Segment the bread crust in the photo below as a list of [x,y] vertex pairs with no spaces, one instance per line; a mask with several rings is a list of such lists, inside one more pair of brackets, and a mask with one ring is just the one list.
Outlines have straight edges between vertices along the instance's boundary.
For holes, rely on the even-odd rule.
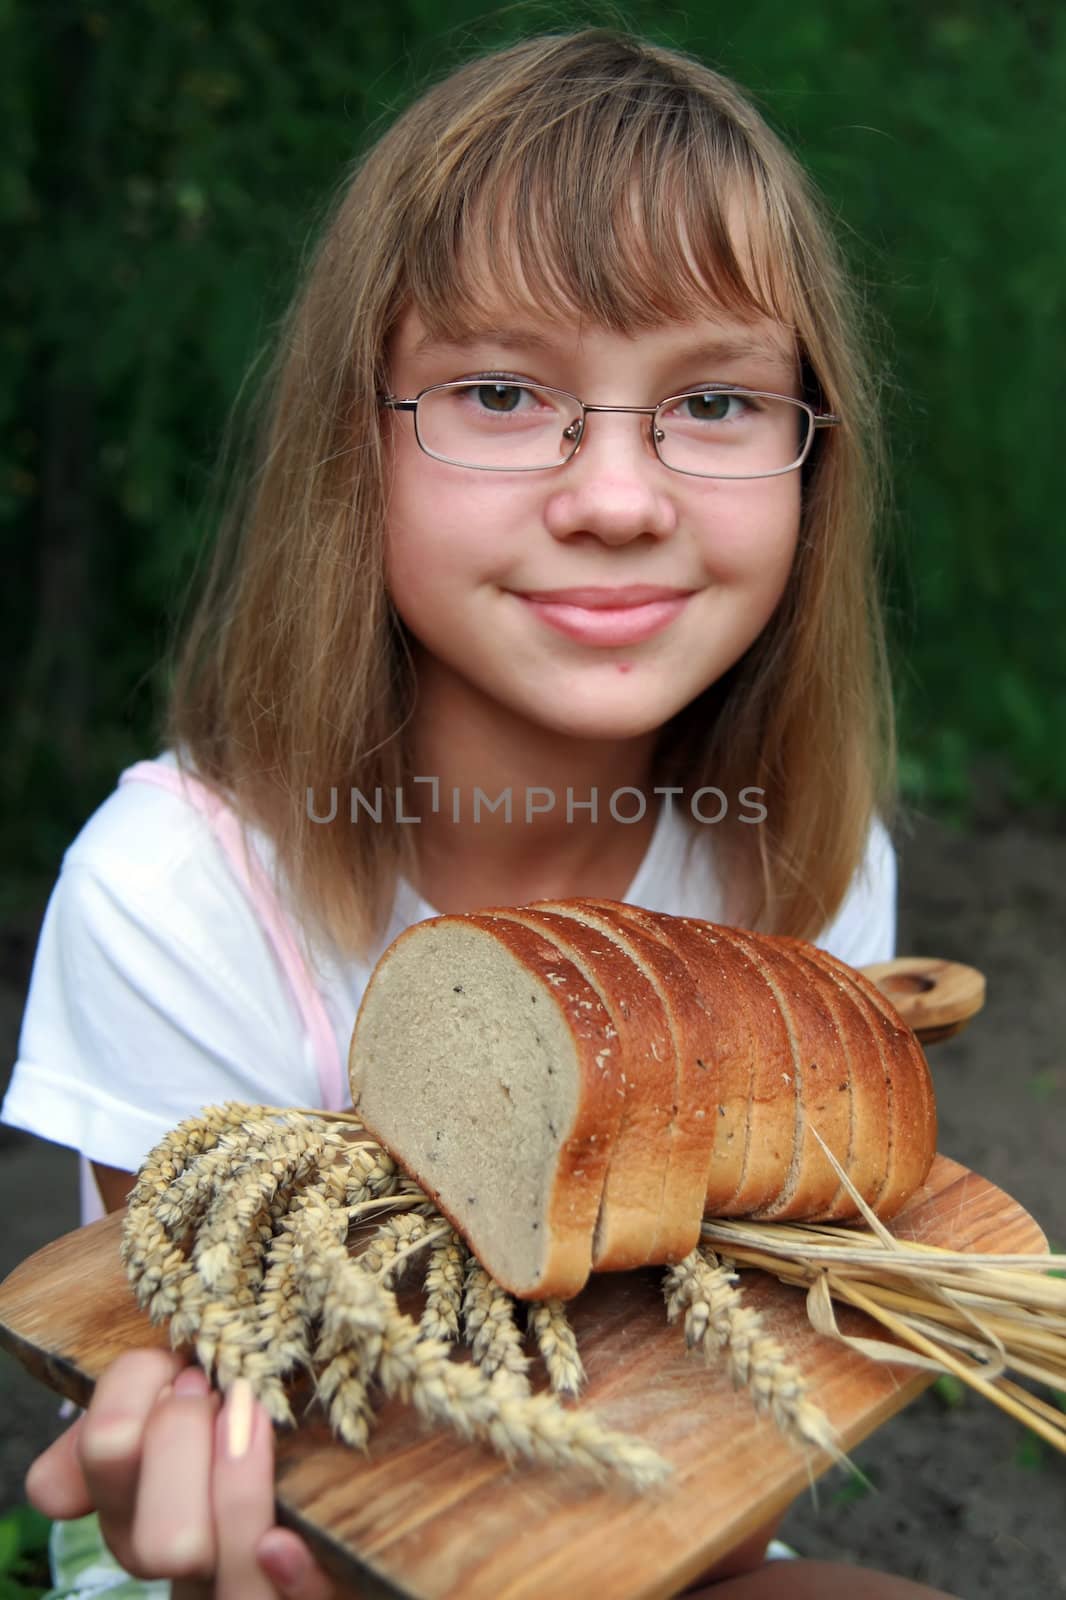
[[[683,1260],[698,1240],[698,1218],[694,1225],[691,1202],[680,1184],[685,1178],[686,1125],[680,1113],[681,1088],[697,1068],[703,1019],[688,968],[669,944],[639,927],[635,919],[622,914],[633,909],[620,902],[582,898],[553,904],[569,907],[569,913],[614,941],[636,962],[660,997],[672,1041],[671,1071],[663,1087],[670,1114],[667,1127],[657,1135],[656,1163],[661,1162],[661,1183],[657,1199],[656,1218],[644,1259],[649,1265]],[[649,1159],[647,1141],[632,1141],[628,1157],[639,1167]],[[701,1128],[688,1164],[695,1159],[701,1168],[705,1165],[703,1132]],[[701,1176],[688,1174],[688,1183],[698,1185]]]
[[757,949],[775,984],[793,1049],[797,1141],[794,1163],[780,1196],[754,1212],[755,1217],[825,1219],[831,1214],[840,1190],[839,1180],[814,1132],[842,1164],[846,1164],[852,1137],[852,1080],[849,1071],[841,1075],[839,1063],[844,1052],[834,1009],[829,1006],[820,986],[791,952],[765,938],[746,936]]
[[937,1116],[932,1082],[925,1055],[913,1031],[907,1027],[889,1001],[865,975],[818,947],[810,947],[811,958],[838,977],[860,1006],[864,1007],[873,1031],[890,1102],[888,1170],[882,1192],[870,1203],[879,1216],[887,1220],[895,1215],[925,1180],[937,1149]]
[[593,1243],[592,1270],[622,1270],[649,1263],[659,1217],[671,1125],[676,1061],[674,1042],[662,997],[626,950],[589,922],[555,908],[551,902],[534,902],[520,908],[489,908],[492,912],[533,928],[547,937],[596,989],[617,1030],[622,1057],[618,1095],[621,1102],[620,1124],[611,1149]]
[[[692,999],[682,1019],[692,1042],[685,1056],[678,1094],[679,1115],[664,1211],[664,1227],[674,1215],[702,1217],[713,1195],[713,1214],[721,1215],[718,1202],[732,1191],[742,1169],[749,1128],[749,1093],[756,1056],[747,985],[731,949],[711,954],[705,934],[708,924],[639,908],[621,907],[618,912],[628,915],[678,957],[689,976],[684,993]],[[692,1239],[691,1249],[698,1240],[698,1226]]]
[[[814,949],[800,940],[776,940],[802,968],[804,980],[812,983],[833,1017],[838,1044],[841,1074],[837,1078],[837,1094],[849,1090],[850,1126],[845,1169],[858,1191],[872,1202],[884,1190],[888,1172],[890,1100],[878,1043],[865,1007],[857,1003],[854,995],[831,970],[814,959]],[[820,1220],[849,1220],[859,1215],[859,1210],[842,1183]],[[830,1142],[816,1102],[808,1110],[819,1133]],[[833,1092],[832,1082],[822,1083],[821,1092]]]
[[728,1028],[725,1061],[735,1060],[733,1071],[723,1070],[718,1092],[715,1146],[712,1151],[704,1202],[705,1214],[721,1217],[747,1215],[753,1208],[779,1195],[795,1150],[795,1116],[792,1096],[786,1092],[792,1078],[793,1060],[788,1034],[778,1002],[757,959],[732,938],[730,929],[701,919],[680,919],[684,937],[704,947],[698,954],[704,992],[715,1009],[717,1028]]

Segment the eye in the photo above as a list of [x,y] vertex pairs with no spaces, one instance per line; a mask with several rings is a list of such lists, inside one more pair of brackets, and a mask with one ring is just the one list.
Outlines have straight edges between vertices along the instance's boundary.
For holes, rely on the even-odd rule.
[[711,390],[684,395],[676,407],[677,414],[684,419],[705,422],[720,422],[739,419],[757,408],[747,395]]
[[535,398],[530,390],[519,385],[500,381],[491,381],[473,385],[460,391],[463,397],[472,399],[478,408],[501,415],[513,414],[521,408],[523,395],[531,400]]

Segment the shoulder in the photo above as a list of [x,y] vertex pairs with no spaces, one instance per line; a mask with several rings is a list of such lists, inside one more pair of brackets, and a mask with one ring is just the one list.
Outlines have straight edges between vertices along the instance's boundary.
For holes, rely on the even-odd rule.
[[206,1103],[226,1099],[313,1104],[319,1093],[313,1052],[275,952],[205,813],[166,780],[166,786],[140,779],[121,783],[85,825],[66,853],[42,926],[20,1038],[19,1055],[3,1118],[116,1167],[132,1170],[162,1132]]
[[113,791],[86,822],[63,856],[63,871],[79,869],[143,893],[150,893],[192,867],[213,875],[223,874],[226,865],[203,804],[194,801],[204,788],[184,782],[173,754],[168,752],[150,761],[140,762],[124,771]]

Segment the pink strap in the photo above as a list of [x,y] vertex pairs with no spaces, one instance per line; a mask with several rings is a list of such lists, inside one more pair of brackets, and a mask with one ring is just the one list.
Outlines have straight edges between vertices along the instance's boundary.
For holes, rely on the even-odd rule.
[[345,1103],[344,1078],[336,1037],[317,988],[280,907],[271,882],[261,863],[247,849],[237,815],[220,797],[199,780],[189,777],[177,769],[142,760],[121,773],[119,784],[135,781],[153,784],[183,798],[205,816],[246,893],[287,978],[315,1054],[323,1109],[341,1109]]

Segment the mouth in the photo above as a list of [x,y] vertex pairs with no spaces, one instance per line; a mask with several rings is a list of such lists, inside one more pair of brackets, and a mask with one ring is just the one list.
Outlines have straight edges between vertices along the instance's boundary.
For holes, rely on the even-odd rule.
[[627,609],[657,602],[684,598],[693,591],[650,585],[630,585],[618,587],[590,586],[542,591],[526,591],[521,598],[540,603],[568,605],[588,610],[612,610]]
[[[603,647],[623,646],[638,643],[662,631],[683,612],[692,591],[638,589],[628,590],[588,590],[550,591],[544,594],[520,594],[516,597],[542,622],[557,631],[586,644]],[[561,595],[581,595],[583,600],[560,599]],[[653,598],[641,599],[640,594],[650,594]]]

